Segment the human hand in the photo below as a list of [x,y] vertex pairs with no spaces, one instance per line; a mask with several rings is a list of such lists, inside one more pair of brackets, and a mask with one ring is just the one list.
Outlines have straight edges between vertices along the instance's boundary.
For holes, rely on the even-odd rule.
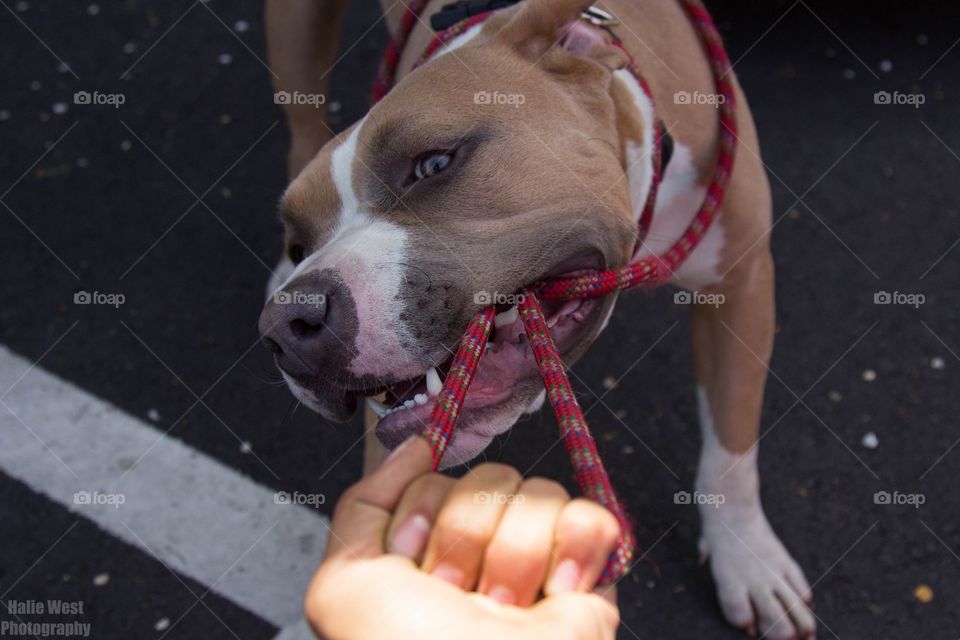
[[430,634],[478,640],[535,638],[614,639],[619,617],[613,588],[592,590],[616,542],[620,526],[604,507],[583,499],[572,499],[558,483],[539,478],[523,479],[515,469],[499,464],[481,464],[459,480],[431,472],[432,451],[424,440],[415,437],[396,450],[379,469],[347,490],[336,506],[325,559],[310,584],[305,603],[307,617],[315,633],[330,640],[423,638]]

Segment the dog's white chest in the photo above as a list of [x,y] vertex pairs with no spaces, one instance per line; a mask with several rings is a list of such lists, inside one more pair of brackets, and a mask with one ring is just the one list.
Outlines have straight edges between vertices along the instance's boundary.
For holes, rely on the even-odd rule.
[[[640,258],[663,254],[687,229],[703,202],[707,189],[697,183],[697,171],[692,162],[690,150],[685,146],[675,142],[674,150],[658,190],[653,219],[648,234],[636,256]],[[722,219],[716,219],[690,255],[674,273],[670,281],[686,289],[697,290],[719,283],[722,273],[720,267],[724,238]],[[643,204],[634,202],[633,206],[642,209]]]
[[[653,219],[648,234],[636,255],[636,259],[663,254],[679,239],[690,224],[703,201],[706,191],[705,187],[697,184],[697,171],[688,147],[675,142],[673,153],[659,186]],[[643,145],[628,141],[626,145],[627,176],[635,221],[639,219],[645,205],[652,178],[653,105],[631,74],[625,70],[619,70],[614,74],[627,88],[643,120]],[[671,277],[671,282],[688,289],[697,290],[719,282],[721,278],[720,264],[724,238],[721,220],[715,220],[692,253]]]

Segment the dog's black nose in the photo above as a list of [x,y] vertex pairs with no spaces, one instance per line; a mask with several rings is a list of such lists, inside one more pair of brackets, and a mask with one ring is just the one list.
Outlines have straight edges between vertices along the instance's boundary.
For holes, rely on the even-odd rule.
[[343,324],[344,319],[339,317],[338,300],[343,292],[343,285],[335,275],[328,271],[306,273],[298,277],[272,295],[263,308],[258,325],[265,347],[274,353],[281,368],[296,378],[317,376],[318,363],[327,359],[332,351],[336,351],[340,340],[336,334],[338,324]]

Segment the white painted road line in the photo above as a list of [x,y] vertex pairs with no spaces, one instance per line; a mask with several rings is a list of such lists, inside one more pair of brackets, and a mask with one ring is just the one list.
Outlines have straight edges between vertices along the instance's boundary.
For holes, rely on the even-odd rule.
[[0,469],[77,514],[91,520],[116,537],[155,556],[172,569],[199,582],[278,627],[289,626],[302,618],[302,599],[307,584],[322,555],[326,541],[329,520],[306,507],[276,503],[274,491],[255,482],[75,386],[43,370],[0,345]]

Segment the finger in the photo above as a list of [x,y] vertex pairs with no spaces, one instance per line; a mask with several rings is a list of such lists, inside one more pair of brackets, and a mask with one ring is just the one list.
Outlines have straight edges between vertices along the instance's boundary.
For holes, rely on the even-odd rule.
[[565,504],[569,501],[569,495],[559,483],[539,478],[523,481],[514,500],[508,503],[484,556],[478,591],[487,595],[504,604],[528,606],[534,602],[544,583],[551,559],[556,521]]
[[425,555],[422,568],[426,571],[464,589],[472,590],[477,581],[484,553],[510,497],[514,495],[521,481],[520,473],[509,466],[498,464],[483,464],[456,482],[448,494],[435,523]]
[[350,557],[369,557],[384,553],[384,536],[392,514],[405,490],[414,479],[430,471],[432,463],[432,451],[428,443],[419,437],[414,437],[399,446],[384,462],[380,468],[345,491],[335,508],[326,557],[333,558],[343,555]]
[[447,495],[456,481],[452,478],[436,473],[431,473],[419,477],[412,482],[398,504],[386,535],[388,552],[408,557],[418,563],[422,560],[433,525]]
[[602,597],[591,593],[572,593],[568,592],[547,597],[532,608],[534,627],[537,631],[529,636],[552,638],[556,637],[571,638],[575,640],[614,640],[619,622],[618,608]]
[[555,532],[554,560],[544,590],[547,595],[572,591],[588,591],[594,587],[611,553],[615,547],[620,530],[617,520],[605,507],[586,499],[578,498],[566,504],[557,521]]

